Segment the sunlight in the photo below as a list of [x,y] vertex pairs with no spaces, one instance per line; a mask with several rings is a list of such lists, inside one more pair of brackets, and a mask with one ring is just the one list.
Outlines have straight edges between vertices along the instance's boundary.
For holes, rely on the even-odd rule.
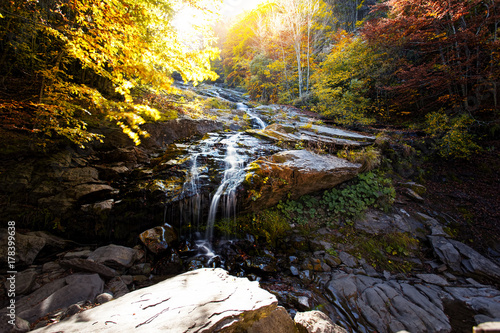
[[224,21],[233,17],[245,11],[251,10],[267,0],[224,0],[223,2],[215,0],[206,0],[199,5],[201,9],[197,9],[185,4],[181,4],[178,8],[174,8],[176,12],[172,23],[176,30],[181,36],[190,37],[199,33],[199,30],[205,27],[213,25],[217,20]]

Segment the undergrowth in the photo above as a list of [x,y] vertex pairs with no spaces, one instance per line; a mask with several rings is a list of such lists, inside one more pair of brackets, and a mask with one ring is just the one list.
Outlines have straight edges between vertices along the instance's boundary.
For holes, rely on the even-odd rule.
[[321,196],[306,195],[297,200],[280,201],[276,208],[290,221],[302,225],[313,222],[323,224],[329,226],[337,224],[341,222],[351,226],[355,219],[361,217],[366,210],[370,207],[381,209],[387,211],[391,206],[394,201],[395,195],[395,190],[390,180],[382,177],[372,172],[358,175],[356,179],[348,183],[324,192]]

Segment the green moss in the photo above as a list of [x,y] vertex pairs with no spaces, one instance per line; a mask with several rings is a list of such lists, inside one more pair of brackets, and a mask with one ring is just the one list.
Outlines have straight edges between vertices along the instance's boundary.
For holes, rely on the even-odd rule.
[[241,216],[235,219],[223,219],[216,221],[214,226],[216,231],[221,234],[228,235],[233,235],[242,238],[247,234],[253,235],[257,241],[266,243],[274,247],[277,246],[278,242],[284,238],[288,230],[290,230],[290,226],[288,222],[278,210],[274,209],[268,209],[258,213]]

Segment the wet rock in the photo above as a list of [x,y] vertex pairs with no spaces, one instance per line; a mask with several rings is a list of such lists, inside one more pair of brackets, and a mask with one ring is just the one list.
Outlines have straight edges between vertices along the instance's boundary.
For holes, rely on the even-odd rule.
[[295,315],[294,320],[297,326],[300,333],[347,333],[347,330],[335,324],[327,315],[322,312],[318,311],[311,311],[307,312],[299,312]]
[[76,274],[60,279],[42,287],[30,295],[26,296],[16,303],[19,316],[20,317],[32,323],[38,319],[58,309],[64,309],[79,302],[89,301],[93,301],[98,294],[102,293],[104,283],[100,277],[96,274],[87,275],[81,274]]
[[348,162],[342,159],[333,156],[319,155],[306,150],[294,150],[279,153],[267,158],[261,158],[251,164],[245,185],[247,191],[252,191],[257,194],[243,199],[242,207],[253,211],[272,206],[276,204],[290,193],[292,194],[291,199],[296,199],[306,194],[332,188],[338,184],[356,176],[361,165]]
[[104,265],[89,259],[76,258],[68,260],[60,260],[59,265],[65,268],[70,268],[76,271],[81,271],[99,274],[102,278],[109,279],[114,277],[117,275],[116,271]]
[[[31,265],[39,253],[44,247],[46,243],[44,238],[32,235],[25,235],[18,232],[15,235],[16,253],[14,257],[16,261],[16,267],[19,267]],[[7,258],[8,242],[8,234],[7,229],[0,229],[0,257]]]
[[101,247],[92,252],[87,258],[94,261],[116,269],[120,269],[127,268],[131,267],[134,263],[140,256],[139,251],[134,249],[122,246],[112,244],[107,246]]
[[248,259],[245,261],[247,268],[259,271],[266,273],[272,273],[277,271],[276,260],[274,257],[266,256],[264,257],[252,257]]
[[246,330],[261,319],[272,315],[277,308],[277,301],[275,296],[260,288],[257,282],[251,282],[244,278],[236,278],[221,269],[204,269],[186,273],[164,281],[150,287],[132,292],[120,298],[71,317],[64,321],[45,328],[39,329],[38,332],[44,332],[63,331],[67,333],[106,330],[110,332],[132,332],[171,331],[174,327],[176,332],[195,332],[203,330],[209,332]]
[[163,226],[159,226],[145,231],[139,235],[139,237],[143,244],[152,252],[156,254],[163,252],[172,246],[172,244],[178,240],[177,234],[172,226],[166,224]]

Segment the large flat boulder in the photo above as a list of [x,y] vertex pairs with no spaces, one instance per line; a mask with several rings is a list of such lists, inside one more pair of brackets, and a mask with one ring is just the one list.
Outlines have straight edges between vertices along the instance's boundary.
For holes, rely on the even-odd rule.
[[355,164],[331,155],[320,155],[307,150],[292,150],[278,153],[269,157],[261,158],[250,164],[244,185],[249,195],[245,198],[240,199],[243,208],[253,211],[273,206],[283,199],[290,193],[293,200],[307,194],[332,188],[341,183],[353,178],[358,174],[361,164]]
[[57,324],[36,330],[35,332],[146,332],[237,332],[241,331],[258,332],[267,332],[260,321],[270,317],[284,326],[291,322],[290,330],[285,332],[296,332],[293,322],[286,312],[277,307],[277,300],[275,296],[259,287],[258,282],[252,282],[245,278],[238,278],[231,276],[225,271],[221,269],[202,269],[182,274],[159,283],[150,287],[138,290],[92,309],[77,314]]

